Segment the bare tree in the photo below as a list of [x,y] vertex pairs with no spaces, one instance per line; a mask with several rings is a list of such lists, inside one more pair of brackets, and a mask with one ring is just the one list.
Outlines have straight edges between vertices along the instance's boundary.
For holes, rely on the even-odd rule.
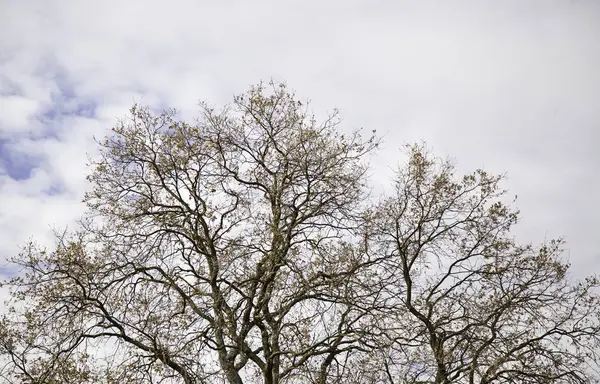
[[499,189],[500,176],[491,176],[481,169],[458,179],[452,162],[433,157],[423,145],[408,147],[409,163],[397,173],[394,195],[379,204],[374,220],[376,229],[369,238],[373,255],[385,258],[385,280],[392,309],[394,342],[386,353],[384,365],[390,382],[477,383],[596,383],[600,329],[597,277],[570,284],[567,278],[568,264],[561,259],[563,240],[550,240],[537,247],[518,244],[509,232],[518,219],[518,213],[504,203],[506,191]]
[[7,382],[22,383],[320,383],[587,383],[595,380],[600,325],[598,314],[597,278],[571,282],[561,255],[562,241],[550,241],[539,247],[518,244],[509,234],[518,214],[502,202],[501,178],[479,171],[458,179],[451,164],[433,157],[422,145],[408,147],[408,164],[398,172],[392,196],[373,203],[369,197],[367,160],[380,141],[373,135],[363,138],[360,131],[343,134],[336,112],[320,124],[283,84],[255,86],[220,112],[205,103],[195,125],[178,121],[174,110],[154,115],[148,108],[133,106],[127,119],[119,123],[101,144],[101,156],[91,163],[91,189],[84,199],[89,209],[77,232],[57,235],[57,246],[49,251],[31,244],[14,261],[24,272],[8,283],[12,289],[11,309],[0,324],[0,353],[6,360],[0,373]]

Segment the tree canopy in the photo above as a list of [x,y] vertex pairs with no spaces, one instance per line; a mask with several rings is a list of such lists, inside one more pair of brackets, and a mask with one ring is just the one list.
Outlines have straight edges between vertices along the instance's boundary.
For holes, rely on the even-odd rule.
[[220,111],[203,102],[196,122],[181,121],[173,109],[154,114],[148,107],[135,105],[100,144],[100,154],[90,163],[90,190],[83,199],[88,209],[77,230],[58,234],[55,248],[45,248],[32,243],[10,261],[21,267],[20,275],[4,283],[12,289],[7,311],[0,323],[0,375],[6,383],[266,383],[386,383],[393,384],[426,383],[591,383],[599,381],[600,306],[596,276],[578,280],[569,275],[561,238],[536,245],[518,243],[511,231],[519,217],[501,186],[503,177],[480,170],[459,176],[452,162],[433,155],[423,143],[403,147],[405,158],[384,196],[371,195],[368,160],[382,140],[373,132],[342,130],[337,112],[320,121],[284,84],[271,83],[254,86]]

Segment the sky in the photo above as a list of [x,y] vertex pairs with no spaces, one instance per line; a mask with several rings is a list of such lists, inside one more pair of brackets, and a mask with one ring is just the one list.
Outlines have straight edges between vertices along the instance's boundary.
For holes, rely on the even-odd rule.
[[600,272],[600,205],[597,201],[600,191],[600,85],[600,2],[596,0],[415,1],[389,0],[273,0],[269,1],[209,0],[114,0],[92,1],[68,0],[0,0],[0,278],[15,272],[3,260],[17,253],[28,239],[51,245],[53,228],[73,227],[85,209],[81,202],[86,187],[87,158],[98,151],[93,137],[102,138],[135,101],[156,108],[176,107],[182,118],[193,119],[200,99],[221,105],[261,80],[285,81],[301,99],[310,99],[318,117],[339,107],[344,129],[365,128],[385,135],[383,147],[372,162],[374,185],[388,185],[392,169],[402,160],[400,149],[404,143],[425,140],[438,156],[454,158],[461,172],[480,168],[508,175],[504,186],[517,196],[523,219],[515,231],[518,237],[533,243],[564,235],[575,277]]

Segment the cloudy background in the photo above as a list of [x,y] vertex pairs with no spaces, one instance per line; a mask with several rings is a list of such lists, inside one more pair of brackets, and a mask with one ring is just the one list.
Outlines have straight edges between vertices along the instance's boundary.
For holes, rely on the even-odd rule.
[[0,0],[0,276],[15,273],[4,261],[30,238],[51,243],[50,230],[71,224],[84,212],[81,200],[85,187],[86,155],[96,152],[93,136],[100,138],[135,101],[157,108],[177,107],[185,118],[193,117],[199,99],[222,104],[262,79],[284,80],[303,98],[310,98],[318,116],[340,107],[346,129],[362,127],[385,134],[384,148],[373,161],[375,185],[385,185],[403,143],[423,139],[440,155],[453,157],[462,171],[481,167],[494,172],[507,172],[506,188],[519,196],[518,204],[524,216],[517,236],[537,243],[547,237],[566,236],[574,275],[600,273],[600,154],[596,149],[600,143],[600,2],[596,0],[432,1],[363,0],[181,1]]

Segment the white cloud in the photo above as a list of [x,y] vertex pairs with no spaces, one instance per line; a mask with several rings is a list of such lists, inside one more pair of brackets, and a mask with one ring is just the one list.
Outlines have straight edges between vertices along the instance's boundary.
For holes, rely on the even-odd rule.
[[[462,170],[480,167],[509,174],[508,188],[519,195],[524,218],[520,233],[536,242],[545,236],[567,235],[572,259],[578,273],[600,271],[600,241],[595,232],[600,226],[600,209],[592,202],[600,192],[600,157],[597,153],[600,88],[600,5],[595,1],[394,1],[174,1],[82,2],[73,0],[2,2],[0,16],[0,137],[11,137],[11,149],[39,156],[41,161],[29,180],[16,181],[0,174],[0,257],[14,252],[16,245],[32,236],[47,239],[49,224],[66,225],[81,213],[86,154],[95,150],[91,135],[99,137],[136,101],[182,109],[184,117],[192,117],[199,98],[222,104],[251,84],[270,77],[287,81],[301,96],[311,98],[318,113],[340,106],[347,128],[362,126],[387,134],[384,150],[374,162],[378,184],[386,181],[388,166],[398,161],[398,149],[404,141],[426,139],[439,154],[454,156]],[[95,103],[94,116],[47,115],[48,110],[71,111]],[[61,194],[47,197],[44,192],[54,185],[62,185]],[[64,99],[66,85],[72,94]]]
[[12,128],[16,130],[20,130],[25,129],[31,119],[38,109],[38,101],[19,96],[8,95],[10,96],[5,96],[0,99],[0,123],[3,127]]

